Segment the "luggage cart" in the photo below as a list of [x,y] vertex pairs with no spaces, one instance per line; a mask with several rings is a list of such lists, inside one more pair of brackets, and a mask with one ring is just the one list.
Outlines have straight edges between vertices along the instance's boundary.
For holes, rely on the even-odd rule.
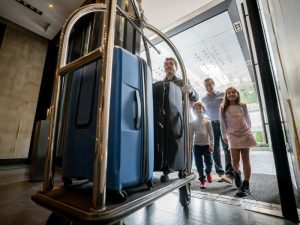
[[[109,114],[113,52],[114,44],[114,28],[116,13],[124,17],[138,32],[144,41],[148,64],[151,65],[148,46],[146,42],[149,42],[152,47],[158,51],[145,36],[142,30],[135,24],[138,23],[140,27],[146,28],[154,32],[164,40],[171,48],[174,52],[179,62],[183,77],[184,84],[187,84],[186,72],[181,58],[173,43],[158,30],[144,21],[135,1],[132,1],[136,12],[136,17],[129,15],[116,5],[117,0],[107,0],[105,5],[98,3],[85,6],[77,10],[69,17],[62,30],[61,34],[57,69],[51,105],[47,113],[47,119],[50,123],[49,130],[43,189],[32,195],[32,200],[54,212],[48,219],[48,224],[56,224],[58,221],[62,223],[66,220],[81,224],[118,224],[126,216],[152,203],[159,198],[178,188],[179,190],[179,200],[183,207],[189,206],[191,196],[190,183],[197,176],[191,173],[191,151],[188,134],[188,94],[184,93],[184,110],[185,168],[185,173],[179,178],[172,178],[166,183],[161,183],[159,179],[153,178],[153,188],[137,192],[129,192],[125,201],[121,203],[111,203],[106,197],[106,182],[107,162],[108,140]],[[101,107],[97,110],[97,119],[95,153],[93,172],[93,185],[86,191],[78,189],[66,188],[63,184],[59,185],[54,185],[55,166],[53,162],[58,128],[59,99],[61,95],[62,76],[83,66],[99,58],[103,61],[101,73],[106,75],[101,77],[102,86],[99,90],[98,103]],[[69,36],[72,28],[76,22],[83,16],[93,12],[104,12],[102,37],[101,38],[101,46],[84,56],[70,63],[66,63]]]

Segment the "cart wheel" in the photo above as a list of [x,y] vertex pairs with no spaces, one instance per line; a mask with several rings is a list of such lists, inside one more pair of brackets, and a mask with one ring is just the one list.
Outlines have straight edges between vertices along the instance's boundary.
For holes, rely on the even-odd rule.
[[160,178],[161,183],[167,183],[165,182],[169,181],[169,176],[167,175],[162,175]]
[[188,183],[188,184],[180,188],[179,189],[179,200],[181,204],[184,208],[188,207],[188,206],[190,202],[191,196],[190,183]]
[[147,186],[149,190],[153,188],[153,182],[154,181],[150,180],[147,182]]
[[67,219],[55,213],[51,213],[51,214],[48,219],[46,225],[71,225],[71,222]]
[[65,187],[72,185],[72,179],[69,177],[62,177],[63,182]]
[[179,180],[180,179],[186,178],[186,174],[184,170],[180,170],[178,173]]

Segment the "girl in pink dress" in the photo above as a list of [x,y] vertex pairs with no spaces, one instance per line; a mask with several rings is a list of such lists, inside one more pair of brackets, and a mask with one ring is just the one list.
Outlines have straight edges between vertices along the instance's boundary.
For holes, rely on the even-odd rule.
[[[240,103],[240,95],[237,89],[233,87],[229,87],[226,91],[224,95],[223,103],[221,105],[220,116],[220,120],[222,135],[224,142],[229,144],[232,160],[232,165],[234,169],[235,173],[235,184],[239,189],[236,195],[241,197],[250,194],[249,182],[251,171],[250,161],[249,156],[249,149],[256,146],[256,142],[254,137],[251,131],[251,124],[249,115],[246,104]],[[244,180],[242,183],[241,177],[241,173],[239,168],[240,162],[240,156],[242,159],[244,176]]]

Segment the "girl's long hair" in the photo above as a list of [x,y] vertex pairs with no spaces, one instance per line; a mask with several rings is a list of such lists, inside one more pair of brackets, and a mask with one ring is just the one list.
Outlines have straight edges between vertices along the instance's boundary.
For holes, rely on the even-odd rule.
[[221,105],[221,109],[224,113],[225,112],[230,104],[228,99],[227,98],[227,93],[230,91],[228,90],[233,90],[237,92],[237,96],[238,96],[236,100],[235,99],[235,104],[239,105],[241,104],[240,99],[240,94],[238,90],[234,87],[228,87],[225,92],[224,94],[223,101]]

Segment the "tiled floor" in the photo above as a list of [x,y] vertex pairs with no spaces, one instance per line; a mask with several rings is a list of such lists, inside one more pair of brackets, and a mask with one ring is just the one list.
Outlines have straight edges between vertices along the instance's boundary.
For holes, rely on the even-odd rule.
[[[161,198],[147,207],[141,209],[127,217],[122,221],[127,225],[176,225],[174,224],[187,225],[205,224],[214,225],[254,224],[263,225],[289,225],[296,224],[280,218],[279,205],[270,207],[254,201],[250,202],[230,197],[213,195],[199,191],[193,191],[191,203],[187,209],[183,209],[178,200],[178,192],[175,191]],[[40,225],[45,224],[50,213],[49,211],[35,204],[30,198],[31,194],[35,192],[41,188],[42,182],[37,182],[33,183],[27,180],[27,176],[28,168],[11,167],[6,169],[2,167],[0,171],[0,225]],[[269,212],[277,213],[277,217],[251,211],[259,209],[260,207],[262,212],[266,212],[266,210],[272,210]]]
[[244,207],[244,203],[240,204],[236,200],[224,199],[222,203],[220,196],[216,202],[216,200],[208,199],[208,195],[206,198],[199,198],[199,193],[193,193],[192,201],[187,209],[183,209],[179,203],[178,205],[178,198],[177,193],[173,192],[149,206],[140,210],[124,219],[125,225],[194,225],[198,224],[219,225],[232,225],[236,224],[243,225],[250,225],[254,224],[261,225],[291,225],[296,223],[286,221],[279,217],[266,215],[248,210]]

